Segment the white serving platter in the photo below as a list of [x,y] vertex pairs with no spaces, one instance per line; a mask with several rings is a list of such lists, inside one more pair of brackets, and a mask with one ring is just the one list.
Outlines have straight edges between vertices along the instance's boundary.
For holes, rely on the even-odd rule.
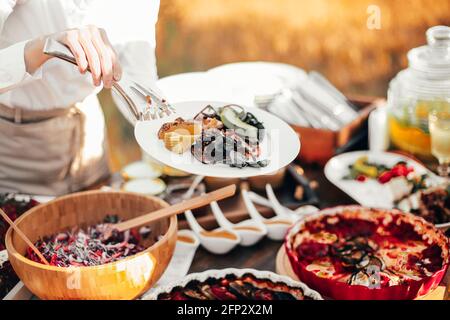
[[369,179],[363,182],[352,180],[347,180],[343,178],[349,173],[349,165],[354,164],[357,159],[363,156],[368,156],[369,161],[378,164],[384,164],[388,166],[393,166],[400,161],[406,161],[408,165],[413,167],[415,172],[420,175],[425,174],[435,175],[422,165],[408,157],[393,153],[385,152],[361,151],[356,151],[338,155],[329,160],[324,168],[324,172],[327,179],[351,197],[360,204],[364,206],[378,208],[384,208],[389,209],[394,208],[394,196],[390,187],[386,184],[382,184],[374,179]]
[[152,157],[165,164],[180,170],[193,174],[213,177],[234,178],[239,178],[269,174],[274,172],[286,166],[296,158],[300,150],[300,142],[298,136],[292,128],[282,120],[275,116],[261,109],[253,107],[244,107],[247,112],[253,113],[258,120],[264,124],[267,135],[260,146],[262,151],[260,159],[267,159],[270,161],[269,165],[263,168],[255,168],[249,167],[241,168],[233,168],[223,164],[208,165],[200,162],[188,151],[181,155],[172,152],[165,148],[163,141],[158,139],[157,134],[160,128],[164,123],[172,121],[177,117],[181,117],[187,120],[192,118],[206,106],[210,105],[216,108],[229,104],[225,102],[203,101],[191,101],[172,104],[178,114],[166,118],[148,121],[140,121],[135,124],[135,138],[142,149]]

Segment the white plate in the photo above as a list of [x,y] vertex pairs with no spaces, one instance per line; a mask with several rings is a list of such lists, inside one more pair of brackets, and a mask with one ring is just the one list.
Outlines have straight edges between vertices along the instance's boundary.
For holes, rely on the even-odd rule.
[[[262,74],[268,77],[269,76],[275,77],[286,86],[293,85],[298,85],[299,82],[307,80],[308,74],[302,69],[292,65],[281,63],[271,62],[258,61],[254,62],[239,62],[222,65],[211,69],[207,71],[207,74],[216,76],[220,74],[232,74],[238,77],[242,74],[246,74],[250,76],[253,74]],[[257,87],[263,84],[259,81],[254,84]]]
[[208,79],[218,87],[220,87],[222,92],[227,93],[226,101],[231,101],[245,105],[254,105],[255,96],[273,96],[279,93],[282,89],[293,85],[297,85],[308,78],[305,71],[301,69],[287,64],[267,62],[239,62],[224,65],[211,69],[206,72]]
[[227,101],[244,105],[253,106],[255,95],[271,96],[280,92],[283,88],[298,84],[307,79],[307,75],[305,71],[299,68],[287,64],[267,62],[240,62],[222,65],[204,72],[194,72],[178,74],[159,79],[157,83],[158,88],[163,92],[168,101],[173,103],[185,101],[197,101],[202,100],[223,101]]
[[157,132],[164,123],[172,121],[177,117],[182,117],[185,119],[191,119],[208,104],[216,108],[226,105],[227,103],[222,102],[200,101],[177,103],[173,105],[177,111],[177,115],[156,120],[138,122],[135,127],[135,138],[142,149],[155,159],[165,164],[180,170],[193,174],[213,177],[236,178],[255,176],[272,173],[286,166],[296,158],[300,149],[300,142],[298,137],[294,130],[282,120],[275,116],[258,108],[245,107],[245,110],[254,114],[264,125],[268,134],[261,145],[262,153],[261,158],[265,158],[270,160],[270,164],[264,168],[252,168],[248,167],[240,169],[221,164],[213,165],[207,165],[202,163],[193,157],[189,151],[181,155],[176,154],[166,149],[162,141],[158,139]]
[[342,154],[334,157],[328,161],[324,169],[325,176],[330,181],[360,204],[364,206],[378,208],[385,208],[390,209],[394,207],[394,202],[393,195],[388,185],[384,185],[373,179],[368,179],[363,182],[343,179],[349,172],[349,165],[354,164],[357,159],[363,156],[368,156],[369,161],[379,164],[383,164],[389,166],[393,166],[400,161],[404,161],[414,168],[415,173],[420,174],[430,173],[424,166],[413,160],[407,157],[397,154],[385,152],[357,151]]
[[220,88],[208,78],[206,72],[191,72],[187,73],[178,74],[159,79],[157,82],[157,86],[161,91],[166,99],[172,103],[188,101],[203,101],[207,100],[218,101],[230,101],[225,98],[226,93],[220,90]]

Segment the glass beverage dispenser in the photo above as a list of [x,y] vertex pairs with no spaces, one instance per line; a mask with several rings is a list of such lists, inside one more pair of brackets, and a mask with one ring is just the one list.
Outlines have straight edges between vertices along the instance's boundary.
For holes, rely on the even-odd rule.
[[390,83],[388,94],[388,123],[390,140],[393,147],[413,154],[424,160],[432,159],[428,121],[428,116],[431,111],[450,112],[450,27],[444,26],[437,26],[429,29],[426,34],[428,45],[412,49],[408,54],[409,67],[399,73]]

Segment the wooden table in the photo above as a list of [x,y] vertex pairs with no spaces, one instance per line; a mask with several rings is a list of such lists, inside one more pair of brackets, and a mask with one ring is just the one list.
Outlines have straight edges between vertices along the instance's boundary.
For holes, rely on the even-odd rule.
[[[266,238],[255,246],[249,247],[237,247],[229,253],[221,256],[212,254],[200,247],[197,252],[190,270],[190,272],[199,272],[211,269],[221,269],[230,267],[243,268],[253,268],[263,270],[275,271],[275,262],[277,253],[282,244],[282,241],[273,241]],[[327,207],[346,204],[355,204],[355,201],[337,188],[326,179],[323,173],[323,168],[316,166],[302,166],[305,170],[306,175],[311,181],[316,180],[319,184],[317,191],[319,198],[321,207]]]

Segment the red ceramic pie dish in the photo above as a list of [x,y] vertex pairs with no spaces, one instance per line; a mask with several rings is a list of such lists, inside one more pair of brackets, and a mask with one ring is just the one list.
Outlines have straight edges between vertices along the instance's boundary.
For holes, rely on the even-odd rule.
[[288,232],[285,239],[285,248],[292,267],[297,276],[311,288],[332,299],[349,300],[395,300],[412,299],[424,295],[437,287],[446,273],[449,263],[449,247],[448,238],[431,224],[419,217],[396,210],[371,209],[358,206],[343,206],[323,210],[316,215],[296,223]]

